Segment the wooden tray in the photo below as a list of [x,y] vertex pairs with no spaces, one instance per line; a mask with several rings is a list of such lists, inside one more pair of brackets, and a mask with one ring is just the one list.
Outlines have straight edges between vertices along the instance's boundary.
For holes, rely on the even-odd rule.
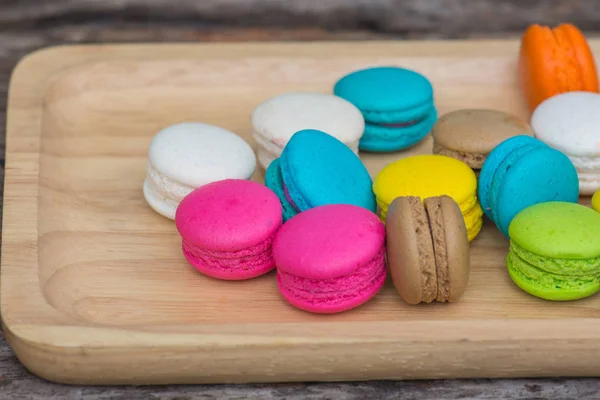
[[[370,65],[397,64],[418,70],[433,80],[440,114],[462,107],[494,107],[528,118],[516,81],[517,41],[477,42],[394,42],[294,44],[120,45],[61,47],[41,51],[25,58],[17,67],[10,86],[1,281],[1,308],[6,336],[21,362],[33,373],[56,382],[96,384],[136,384],[354,380],[467,377],[600,376],[600,296],[569,303],[546,302],[527,295],[511,283],[504,266],[508,243],[488,221],[479,237],[472,244],[472,274],[466,294],[459,303],[407,306],[389,283],[375,299],[351,312],[328,316],[307,314],[286,304],[278,295],[273,274],[245,282],[222,282],[201,276],[185,263],[174,224],[151,211],[142,198],[147,148],[154,133],[169,124],[187,120],[203,121],[231,129],[250,141],[250,112],[267,97],[293,90],[331,91],[334,81],[349,71]],[[431,151],[430,139],[408,153],[362,156],[373,175],[394,158]],[[593,41],[593,48],[600,51],[600,41]]]

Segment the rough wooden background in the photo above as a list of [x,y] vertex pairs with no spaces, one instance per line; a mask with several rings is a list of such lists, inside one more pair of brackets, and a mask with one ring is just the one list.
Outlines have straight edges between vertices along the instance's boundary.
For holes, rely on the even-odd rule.
[[[552,24],[566,21],[575,23],[589,35],[600,35],[600,6],[596,0],[547,1],[539,0],[485,0],[481,1],[451,0],[233,0],[0,0],[0,136],[0,182],[3,182],[4,166],[6,96],[10,74],[17,61],[27,53],[43,47],[66,43],[118,42],[282,40],[337,40],[427,38],[458,38],[518,36],[527,25],[534,22]],[[364,399],[391,398],[420,400],[429,399],[600,399],[600,379],[473,380],[446,381],[282,384],[272,385],[132,387],[75,387],[48,383],[29,374],[19,363],[4,339],[0,329],[0,399],[73,399],[174,400],[203,399]]]

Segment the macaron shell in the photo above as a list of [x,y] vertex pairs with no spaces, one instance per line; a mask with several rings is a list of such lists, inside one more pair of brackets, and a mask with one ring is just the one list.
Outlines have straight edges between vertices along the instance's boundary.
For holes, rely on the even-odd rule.
[[526,122],[511,114],[499,110],[483,109],[459,109],[441,116],[436,122],[431,131],[435,146],[439,146],[454,151],[465,153],[487,155],[499,144],[509,138],[520,135],[533,136],[533,131],[530,125]]
[[359,157],[340,141],[323,132],[311,130],[305,130],[295,134],[285,148],[280,159],[280,166],[284,185],[297,208],[302,211],[321,205],[332,204],[350,204],[362,207],[375,213],[376,207],[375,198],[372,191],[372,181],[369,173]]
[[[465,292],[468,285],[470,272],[470,250],[468,237],[464,219],[458,206],[449,196],[441,196],[439,199],[440,208],[443,227],[447,261],[447,271],[446,276],[449,283],[449,292],[438,293],[439,301],[457,302]],[[432,208],[428,204],[428,210]],[[440,275],[438,272],[438,283]]]
[[519,57],[519,71],[521,87],[524,93],[528,108],[532,111],[545,99],[561,91],[553,77],[554,70],[558,61],[552,55],[558,52],[555,44],[540,25],[535,24],[528,27],[522,36]]
[[254,246],[270,238],[277,230],[282,222],[282,208],[279,200],[275,194],[265,186],[253,181],[229,179],[211,183],[195,190],[183,199],[177,210],[175,218],[176,226],[182,238],[192,244],[211,251],[236,251]]
[[345,144],[357,144],[364,131],[364,119],[361,112],[351,103],[340,97],[325,93],[309,92],[290,92],[269,99],[257,106],[253,112],[251,118],[255,134],[274,144],[282,150],[293,135],[300,130],[313,129],[322,131],[335,137]]
[[564,92],[580,90],[582,86],[582,78],[579,73],[579,68],[577,59],[576,59],[573,47],[568,38],[563,35],[561,30],[545,27],[545,29],[551,38],[549,40],[553,39],[558,49],[558,54],[562,55],[562,68],[555,72],[558,74],[554,78],[558,80],[558,87],[562,89],[561,91]]
[[577,156],[600,157],[600,140],[598,136],[598,126],[600,126],[600,95],[596,93],[577,91],[557,95],[546,100],[537,107],[531,118],[531,123],[536,137],[540,140],[552,147],[563,152],[569,156]]
[[283,271],[301,277],[312,279],[333,279],[348,275],[361,266],[372,260],[385,244],[385,227],[375,214],[361,207],[341,204],[334,204],[317,207],[299,214],[291,219],[283,225],[276,235],[273,247],[273,253],[278,268]]
[[596,191],[592,197],[591,203],[594,210],[600,212],[600,189]]
[[389,208],[388,216],[386,220],[386,232],[387,236],[386,243],[388,265],[394,286],[403,300],[409,304],[417,304],[421,302],[430,302],[435,300],[438,291],[435,258],[431,232],[425,208],[420,198],[416,197],[398,197],[392,203]]
[[196,188],[211,182],[227,179],[250,179],[256,170],[256,157],[250,145],[234,133],[220,127],[201,123],[187,122],[170,126],[162,130],[152,139],[148,153],[149,160],[156,170],[167,177],[185,185]]
[[417,106],[425,106],[433,101],[433,87],[427,78],[417,72],[402,68],[390,66],[383,66],[364,69],[353,72],[341,78],[334,86],[334,94],[346,99],[357,106],[362,111],[393,112],[413,108]]
[[579,195],[579,188],[576,170],[568,158],[563,154],[548,147],[541,147],[532,149],[519,157],[510,158],[505,161],[506,165],[500,168],[500,174],[496,176],[493,188],[493,203],[492,208],[493,218],[498,228],[507,236],[509,225],[516,214],[525,208],[535,204],[552,201],[577,202]]
[[564,37],[569,43],[575,57],[579,71],[581,87],[578,89],[584,91],[597,92],[599,91],[599,87],[597,71],[595,60],[586,38],[580,30],[575,26],[571,24],[562,24],[553,29],[560,37]]
[[519,135],[504,141],[493,149],[486,159],[479,176],[478,191],[478,197],[482,208],[485,215],[492,220],[494,220],[492,213],[493,200],[490,194],[496,173],[503,162],[508,157],[516,151],[526,146],[546,146],[541,142],[531,137],[523,135]]
[[524,249],[540,256],[562,259],[588,259],[600,256],[600,214],[589,208],[576,203],[560,202],[544,202],[524,209],[517,214],[510,225],[509,232],[511,239]]

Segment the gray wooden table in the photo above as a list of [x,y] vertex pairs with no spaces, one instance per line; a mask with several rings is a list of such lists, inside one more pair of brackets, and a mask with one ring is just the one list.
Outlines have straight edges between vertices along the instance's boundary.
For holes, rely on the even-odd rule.
[[[10,74],[17,61],[27,53],[43,47],[65,43],[189,41],[300,40],[346,40],[396,38],[450,38],[518,36],[529,23],[538,22],[552,24],[564,21],[573,22],[590,33],[600,32],[600,9],[595,0],[582,0],[569,2],[521,0],[485,0],[474,3],[456,0],[418,0],[414,1],[368,0],[287,1],[281,0],[86,0],[78,1],[0,0],[0,141],[0,182],[3,182],[4,166],[6,96]],[[86,399],[169,400],[206,399],[364,399],[391,398],[420,400],[425,399],[600,399],[600,379],[447,380],[433,381],[328,383],[138,387],[84,387],[53,384],[37,378],[23,368],[6,342],[0,329],[0,399]]]

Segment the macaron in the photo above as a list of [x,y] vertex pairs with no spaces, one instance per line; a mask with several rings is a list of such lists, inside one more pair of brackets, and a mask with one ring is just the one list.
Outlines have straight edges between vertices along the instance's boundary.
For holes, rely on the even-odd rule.
[[433,153],[455,158],[465,163],[475,170],[480,170],[488,154],[501,142],[513,136],[522,135],[533,136],[533,131],[528,123],[511,114],[502,111],[489,109],[460,109],[448,113],[440,117],[436,122],[431,131],[433,142]]
[[410,304],[437,302],[456,302],[462,297],[468,284],[470,269],[469,245],[466,227],[460,209],[454,200],[448,196],[430,197],[423,201],[418,197],[397,197],[390,205],[386,221],[386,245],[389,270],[395,287],[403,300]]
[[312,129],[323,131],[341,141],[353,151],[358,154],[358,143],[364,132],[364,120],[360,111],[351,103],[337,96],[331,94],[311,92],[290,92],[273,97],[258,105],[254,110],[251,117],[254,138],[257,143],[257,154],[260,165],[266,170],[272,161],[280,156],[286,144],[295,133],[301,130]]
[[557,202],[547,202],[528,207],[517,214],[509,226],[510,246],[506,262],[510,276],[516,285],[531,295],[547,300],[564,301],[581,299],[600,291],[600,214],[587,207],[575,203]]
[[274,161],[268,169],[267,174],[266,185],[277,194],[281,202],[284,213],[283,217],[285,221],[297,214],[318,206],[329,204],[350,204],[362,207],[372,212],[376,211],[375,197],[372,191],[372,180],[365,166],[356,154],[339,140],[328,134],[317,130],[303,130],[294,134],[286,146],[280,158]]
[[467,164],[450,157],[439,155],[418,155],[398,160],[384,167],[374,180],[373,188],[380,211],[381,218],[385,222],[389,206],[394,199],[401,196],[415,196],[423,199],[445,195],[452,198],[458,205],[464,218],[469,240],[473,240],[481,230],[483,214],[476,195],[477,187],[477,180],[474,172]]
[[186,122],[170,126],[158,132],[151,141],[149,148],[147,174],[143,186],[144,197],[150,206],[158,213],[170,219],[174,219],[177,207],[182,199],[195,189],[212,182],[227,179],[251,179],[256,169],[256,158],[250,145],[234,133],[222,128],[207,124],[192,122]]
[[387,273],[385,263],[385,227],[374,213],[364,208],[352,205],[334,204],[316,207],[297,215],[284,224],[277,234],[273,246],[273,253],[277,268],[277,283],[283,298],[293,306],[306,311],[316,313],[336,313],[349,310],[364,304],[379,292],[385,281]]
[[286,191],[284,188],[280,165],[280,159],[275,159],[268,167],[265,174],[265,185],[275,193],[281,200],[283,221],[287,221],[288,220],[298,213],[298,212],[287,199],[286,195]]
[[540,104],[535,110],[530,120],[536,137],[543,142],[567,155],[577,170],[579,181],[580,194],[591,195],[600,188],[600,137],[599,133],[600,121],[600,94],[585,92],[568,92],[551,97]]
[[189,263],[201,273],[214,278],[229,280],[240,280],[254,278],[270,271],[276,266],[272,254],[272,246],[275,235],[282,223],[282,210],[279,200],[275,194],[265,186],[253,181],[234,179],[228,179],[207,184],[193,191],[181,201],[176,213],[175,223],[182,240],[183,253]]
[[417,144],[429,133],[437,118],[437,112],[434,102],[434,94],[431,82],[423,75],[408,69],[390,66],[363,69],[355,71],[339,79],[334,87],[334,94],[343,98],[354,104],[362,112],[366,122],[364,134],[360,140],[359,146],[361,150],[373,152],[388,152],[406,149]]
[[576,170],[572,163],[567,156],[557,150],[553,149],[537,139],[529,136],[516,136],[504,141],[493,150],[487,158],[480,173],[479,179],[478,196],[484,212],[505,236],[509,235],[508,229],[513,218],[522,210],[535,204],[554,201],[578,202],[579,187]]
[[591,203],[594,210],[600,212],[600,190],[597,190],[592,197]]
[[532,113],[543,101],[557,94],[572,91],[598,92],[599,88],[595,60],[584,34],[575,26],[571,24],[561,24],[554,28],[533,24],[527,28],[521,40],[519,59],[519,70],[520,82],[528,107]]

